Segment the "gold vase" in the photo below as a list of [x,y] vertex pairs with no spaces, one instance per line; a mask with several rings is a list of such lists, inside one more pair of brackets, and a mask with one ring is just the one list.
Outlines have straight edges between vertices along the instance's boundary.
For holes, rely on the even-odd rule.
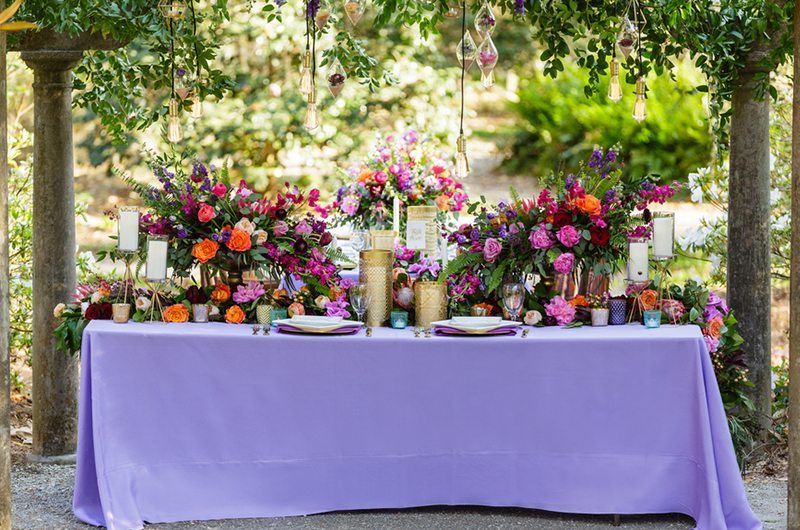
[[447,289],[446,284],[435,281],[417,281],[415,284],[415,302],[416,326],[429,327],[432,322],[447,319]]
[[372,245],[372,249],[377,250],[388,250],[394,252],[395,246],[395,241],[399,234],[395,231],[391,230],[370,230],[370,234]]
[[269,305],[263,304],[256,307],[256,314],[258,323],[265,326],[269,326],[271,325],[273,305]]
[[130,320],[130,315],[131,305],[126,303],[113,303],[112,306],[112,318],[115,323],[126,323]]
[[425,248],[417,250],[423,250],[428,257],[437,257],[439,253],[438,245],[440,236],[437,223],[438,208],[434,206],[409,206],[407,209],[407,222],[420,221],[425,222]]
[[369,303],[367,307],[366,320],[366,326],[382,326],[389,318],[392,306],[392,271],[394,259],[394,251],[373,249],[361,251],[359,268],[360,282],[367,285]]

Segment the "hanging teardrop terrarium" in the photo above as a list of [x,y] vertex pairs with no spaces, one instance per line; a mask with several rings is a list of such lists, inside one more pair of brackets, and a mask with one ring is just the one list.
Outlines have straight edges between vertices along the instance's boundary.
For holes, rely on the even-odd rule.
[[168,20],[179,20],[183,18],[187,7],[185,2],[178,0],[163,0],[158,5],[160,11],[163,17]]
[[194,85],[192,77],[185,69],[181,68],[176,70],[175,89],[175,93],[180,99],[182,101],[186,100],[191,94],[193,90],[193,85]]
[[356,26],[362,17],[366,7],[366,0],[344,0],[344,9],[346,14],[352,25]]
[[477,55],[477,47],[469,31],[466,31],[457,48],[457,56],[460,65],[469,70]]
[[484,88],[491,88],[495,85],[493,72],[498,60],[498,51],[492,40],[491,36],[487,36],[487,38],[479,45],[477,55],[477,62],[482,74],[482,80]]
[[618,48],[626,60],[628,58],[636,46],[638,42],[637,29],[634,23],[625,15],[622,20],[621,27],[617,41]]
[[329,0],[320,0],[318,8],[316,13],[314,17],[314,21],[317,28],[321,31],[325,28],[331,15],[331,6]]
[[458,8],[453,5],[453,1],[452,0],[449,2],[447,2],[447,9],[444,13],[444,16],[448,18],[453,18],[458,17],[460,13],[458,9]]
[[491,35],[495,28],[496,22],[496,18],[488,2],[484,2],[484,4],[476,15],[474,24],[477,32],[484,39]]
[[347,78],[346,72],[337,57],[331,64],[327,73],[327,81],[329,89],[334,98],[337,98],[343,89]]

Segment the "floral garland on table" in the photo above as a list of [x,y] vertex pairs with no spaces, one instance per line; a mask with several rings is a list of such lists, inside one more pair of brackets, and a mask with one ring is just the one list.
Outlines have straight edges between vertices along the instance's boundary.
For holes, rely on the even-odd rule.
[[338,190],[333,203],[326,207],[317,209],[325,216],[330,216],[335,225],[352,225],[359,229],[365,229],[391,226],[393,218],[393,202],[395,198],[399,199],[401,206],[400,216],[402,229],[405,223],[406,207],[420,205],[437,206],[442,215],[461,212],[468,199],[461,182],[454,177],[447,159],[435,152],[430,140],[420,138],[416,131],[408,131],[397,138],[390,136],[377,144],[373,151],[365,160],[343,172],[344,185]]

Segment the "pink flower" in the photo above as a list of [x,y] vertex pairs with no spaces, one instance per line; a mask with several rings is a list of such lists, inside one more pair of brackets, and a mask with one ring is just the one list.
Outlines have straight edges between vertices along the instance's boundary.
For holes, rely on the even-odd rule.
[[304,219],[296,225],[294,233],[297,236],[309,234],[313,231],[311,227]]
[[227,188],[225,184],[221,183],[216,183],[212,188],[212,193],[216,196],[220,198],[224,196],[227,191]]
[[560,296],[556,296],[551,302],[545,305],[546,314],[556,319],[557,324],[560,326],[564,326],[570,324],[574,319],[576,311],[572,305]]
[[485,243],[483,254],[485,260],[490,263],[493,263],[502,251],[502,244],[497,240],[493,238],[488,238]]
[[554,242],[551,238],[547,230],[540,226],[540,227],[532,231],[529,237],[529,240],[533,248],[538,249],[548,249],[553,246]]
[[350,196],[346,196],[343,200],[341,204],[341,211],[348,215],[352,216],[356,214],[360,205],[360,202],[358,198]]
[[714,338],[707,335],[703,335],[706,345],[710,354],[716,352],[719,345],[719,339]]
[[567,274],[571,272],[573,268],[574,262],[574,254],[568,252],[560,254],[555,260],[553,265],[557,273]]
[[198,218],[200,222],[205,223],[215,218],[217,214],[216,213],[213,207],[207,204],[202,204],[198,212]]
[[581,240],[581,236],[577,230],[571,225],[566,225],[561,228],[558,232],[557,237],[562,244],[567,247],[572,247],[576,245]]
[[279,221],[273,229],[273,233],[277,236],[283,236],[287,234],[289,229],[288,224],[283,221]]
[[259,282],[255,281],[251,281],[246,284],[238,286],[236,291],[232,296],[233,300],[238,304],[245,304],[256,300],[265,294],[264,286]]
[[387,182],[388,178],[385,172],[381,171],[379,171],[375,173],[374,178],[378,183],[383,185]]

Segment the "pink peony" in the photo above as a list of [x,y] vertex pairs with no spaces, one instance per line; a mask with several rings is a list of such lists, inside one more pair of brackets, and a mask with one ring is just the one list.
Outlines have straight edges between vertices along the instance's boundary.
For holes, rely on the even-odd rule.
[[224,196],[227,191],[227,188],[225,184],[221,183],[216,183],[212,188],[212,193],[216,196],[220,198]]
[[547,230],[542,227],[538,227],[540,228],[535,229],[530,233],[529,240],[533,248],[538,249],[548,249],[553,246],[554,242],[551,238]]
[[710,354],[716,352],[719,345],[719,339],[713,338],[707,335],[703,335],[706,345]]
[[485,243],[483,254],[484,258],[487,262],[492,263],[495,261],[502,251],[502,244],[497,240],[493,238],[488,238]]
[[243,304],[255,301],[265,294],[264,286],[259,282],[255,281],[251,281],[246,284],[239,285],[236,291],[232,296],[233,300],[238,304]]
[[560,254],[555,260],[553,265],[557,273],[567,274],[571,272],[573,268],[574,262],[574,254],[568,252]]
[[561,228],[558,232],[557,237],[562,244],[567,247],[572,247],[576,245],[581,240],[581,236],[577,230],[571,225],[566,225]]
[[547,304],[545,306],[546,313],[550,316],[556,319],[557,324],[560,326],[564,326],[570,324],[574,319],[576,311],[572,305],[560,296],[556,296]]
[[273,229],[273,233],[277,236],[283,236],[287,234],[289,229],[288,224],[283,221],[279,221]]
[[216,213],[213,207],[207,204],[202,204],[198,212],[198,218],[200,222],[205,223],[215,218],[217,214]]
[[294,232],[296,236],[304,235],[312,233],[312,228],[305,220],[301,220],[296,226]]

